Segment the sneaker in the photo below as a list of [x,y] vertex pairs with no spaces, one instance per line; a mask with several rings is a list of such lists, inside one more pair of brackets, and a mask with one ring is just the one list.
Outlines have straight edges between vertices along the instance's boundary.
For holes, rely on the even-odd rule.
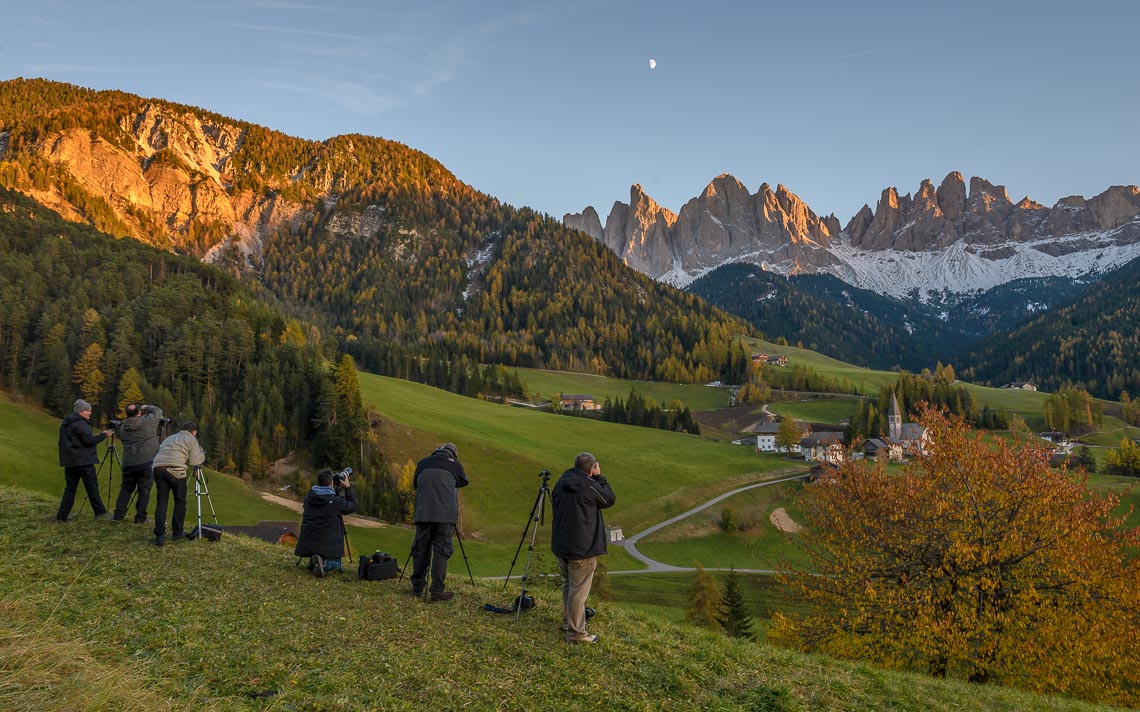
[[589,634],[584,637],[580,638],[568,638],[566,641],[573,644],[584,643],[590,644],[597,643],[599,637],[595,634]]
[[454,597],[454,593],[450,591],[444,591],[440,592],[432,592],[430,595],[430,602],[443,602],[452,600]]
[[156,547],[161,547],[165,545],[165,535],[158,535],[155,539],[154,543]]
[[313,555],[310,559],[310,565],[313,575],[318,578],[323,578],[325,574],[324,561],[322,557],[318,555]]

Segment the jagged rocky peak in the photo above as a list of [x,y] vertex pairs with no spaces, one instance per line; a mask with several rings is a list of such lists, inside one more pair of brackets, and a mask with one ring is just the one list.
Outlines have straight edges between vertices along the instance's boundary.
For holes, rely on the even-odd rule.
[[966,207],[966,200],[967,196],[964,178],[960,172],[954,171],[947,174],[941,183],[937,191],[937,199],[939,207],[945,217],[950,220],[957,220],[964,214]]
[[604,232],[599,215],[593,206],[587,206],[582,213],[569,213],[565,214],[562,221],[567,227],[581,231],[589,235],[597,241],[604,241]]

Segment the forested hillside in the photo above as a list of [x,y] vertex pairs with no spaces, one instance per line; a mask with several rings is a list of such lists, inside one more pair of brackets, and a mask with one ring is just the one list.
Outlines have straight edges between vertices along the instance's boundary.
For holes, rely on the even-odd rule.
[[436,383],[457,382],[481,363],[561,369],[676,382],[741,381],[749,360],[735,338],[750,331],[747,325],[676,289],[658,284],[626,267],[609,250],[546,216],[510,207],[463,184],[433,158],[390,140],[356,135],[311,142],[200,110],[116,92],[98,92],[40,80],[0,82],[0,106],[6,150],[0,147],[0,182],[98,227],[250,272],[284,302],[336,327],[331,333],[366,369]]
[[[75,399],[82,396],[95,405],[94,426],[122,416],[125,404],[139,401],[157,404],[178,421],[197,420],[210,466],[256,479],[265,475],[268,462],[296,449],[313,452],[316,461],[338,462],[350,451],[359,465],[357,427],[363,414],[351,358],[339,359],[334,340],[323,339],[316,326],[289,319],[265,303],[264,296],[213,266],[151,248],[131,240],[115,240],[87,226],[67,222],[22,195],[0,188],[0,349],[0,389],[29,396],[59,416],[69,412]],[[364,468],[382,473],[374,482],[382,490],[387,479],[378,450],[369,449]],[[341,361],[334,374],[328,361]]]
[[959,375],[968,380],[998,385],[1014,381],[1033,381],[1045,390],[1056,391],[1065,385],[1071,385],[1103,398],[1117,400],[1123,391],[1133,395],[1140,392],[1140,369],[1136,356],[1140,351],[1140,260],[1136,260],[1107,276],[1070,304],[1044,313],[1006,334],[999,335],[979,343],[960,359]]

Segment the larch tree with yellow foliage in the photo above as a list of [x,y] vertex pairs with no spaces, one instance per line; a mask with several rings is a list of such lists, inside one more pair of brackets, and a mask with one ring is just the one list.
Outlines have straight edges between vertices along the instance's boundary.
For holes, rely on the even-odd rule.
[[1126,526],[1119,495],[1090,492],[1084,473],[1050,469],[1045,447],[991,440],[968,430],[961,420],[930,409],[920,419],[930,435],[927,457],[913,460],[901,474],[888,473],[884,467],[850,463],[825,474],[805,489],[803,511],[809,526],[802,537],[812,563],[802,569],[782,564],[781,578],[798,604],[794,613],[778,615],[770,635],[775,642],[884,666],[985,683],[996,683],[1117,704],[1140,704],[1140,585],[1139,530]]

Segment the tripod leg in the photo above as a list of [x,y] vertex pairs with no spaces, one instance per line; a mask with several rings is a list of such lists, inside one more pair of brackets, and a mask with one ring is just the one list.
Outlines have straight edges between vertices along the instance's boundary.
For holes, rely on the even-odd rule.
[[474,586],[475,584],[466,553],[463,545],[463,541],[458,526],[455,530],[456,537],[459,543],[459,547],[464,559],[471,584]]
[[520,554],[523,544],[526,540],[527,534],[533,523],[537,531],[539,517],[535,514],[538,512],[543,500],[543,491],[540,487],[539,493],[532,508],[515,554],[510,566],[507,577],[504,581],[504,590],[507,588],[511,574]]
[[410,551],[404,565],[401,570],[398,582],[402,582],[404,575],[411,560],[412,556],[412,551]]
[[[518,605],[516,605],[516,621],[521,614],[523,597],[526,595],[526,587],[529,575],[529,570],[533,555],[535,541],[538,529],[538,524],[539,518],[535,517],[535,526],[532,531],[530,543],[528,547],[528,554],[526,563],[521,581],[520,593],[517,599]],[[540,513],[543,509],[544,497],[547,491],[545,486],[540,489],[536,506],[540,508]]]

